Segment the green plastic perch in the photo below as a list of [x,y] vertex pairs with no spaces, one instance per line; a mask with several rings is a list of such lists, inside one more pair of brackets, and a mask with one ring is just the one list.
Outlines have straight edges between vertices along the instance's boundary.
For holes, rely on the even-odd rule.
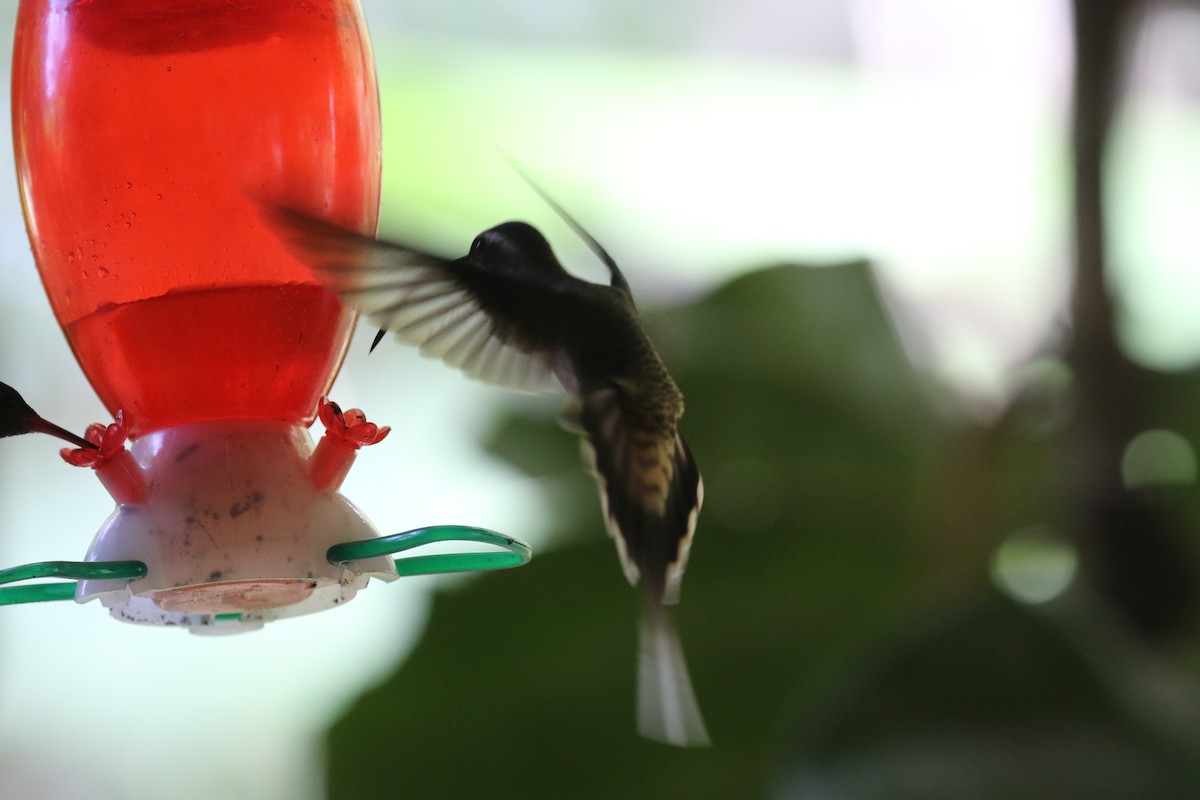
[[[396,559],[397,572],[401,577],[510,568],[527,563],[532,556],[529,546],[517,539],[484,529],[466,526],[446,525],[427,527],[393,535],[335,545],[327,551],[327,559],[333,564],[344,565],[360,559],[399,553],[437,542],[466,542],[487,544],[500,549],[491,551],[408,556]],[[0,606],[7,605],[75,599],[76,581],[104,579],[140,579],[147,574],[146,564],[138,561],[87,562],[67,561],[46,561],[0,570],[0,585],[45,578],[69,579],[65,582],[41,583],[18,586],[0,586]]]

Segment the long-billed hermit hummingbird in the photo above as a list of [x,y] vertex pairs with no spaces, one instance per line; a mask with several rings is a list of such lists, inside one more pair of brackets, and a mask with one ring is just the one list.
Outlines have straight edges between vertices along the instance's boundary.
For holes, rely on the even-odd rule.
[[288,208],[270,208],[265,216],[275,224],[286,244],[350,305],[365,313],[380,329],[371,349],[387,332],[477,379],[529,392],[551,388],[553,375],[570,396],[564,425],[582,435],[583,454],[598,482],[608,530],[616,544],[624,571],[643,596],[638,677],[638,727],[643,736],[679,746],[708,744],[707,732],[693,691],[671,606],[676,603],[703,496],[702,479],[678,424],[684,409],[683,397],[640,323],[628,283],[610,255],[556,203],[534,187],[607,265],[611,278],[606,286],[571,276],[558,261],[544,235],[525,222],[506,222],[477,235],[465,256],[448,260],[406,245],[365,236]]

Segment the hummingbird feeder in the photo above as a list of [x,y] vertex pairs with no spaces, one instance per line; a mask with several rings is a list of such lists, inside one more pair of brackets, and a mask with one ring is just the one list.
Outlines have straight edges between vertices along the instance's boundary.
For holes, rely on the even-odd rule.
[[[51,306],[85,375],[116,421],[88,429],[89,447],[63,452],[69,463],[92,468],[118,505],[93,539],[83,562],[46,562],[0,571],[0,584],[40,577],[77,578],[78,582],[0,588],[0,603],[99,598],[116,619],[209,632],[249,630],[270,620],[330,608],[353,597],[372,578],[514,566],[529,560],[529,549],[517,540],[478,528],[439,526],[383,537],[338,490],[360,447],[380,441],[388,431],[325,399],[348,345],[356,317],[288,251],[258,212],[264,199],[280,199],[367,234],[376,230],[380,188],[379,100],[369,42],[357,0],[21,0],[13,50],[13,123],[18,179],[32,248]],[[390,558],[402,550],[449,539],[495,546],[487,552]],[[307,429],[318,415],[326,430],[315,447]]]

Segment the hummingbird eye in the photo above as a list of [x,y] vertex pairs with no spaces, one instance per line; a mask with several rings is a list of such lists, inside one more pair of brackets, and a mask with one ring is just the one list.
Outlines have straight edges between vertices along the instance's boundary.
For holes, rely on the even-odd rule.
[[487,231],[477,236],[473,241],[470,248],[470,254],[477,256],[483,254],[487,249]]

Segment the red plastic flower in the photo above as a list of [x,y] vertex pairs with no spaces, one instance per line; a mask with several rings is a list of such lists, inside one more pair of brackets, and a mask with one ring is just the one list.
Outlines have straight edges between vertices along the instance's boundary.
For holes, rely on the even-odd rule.
[[63,448],[59,453],[66,462],[75,466],[97,468],[124,450],[124,446],[127,439],[127,431],[122,410],[118,410],[114,423],[107,426],[100,423],[94,423],[88,427],[84,435],[86,440],[96,445],[98,449],[73,448]]
[[359,408],[343,412],[335,402],[322,397],[319,409],[319,416],[326,429],[326,434],[355,449],[375,444],[383,440],[390,432],[390,426],[379,426],[367,421],[365,414]]

